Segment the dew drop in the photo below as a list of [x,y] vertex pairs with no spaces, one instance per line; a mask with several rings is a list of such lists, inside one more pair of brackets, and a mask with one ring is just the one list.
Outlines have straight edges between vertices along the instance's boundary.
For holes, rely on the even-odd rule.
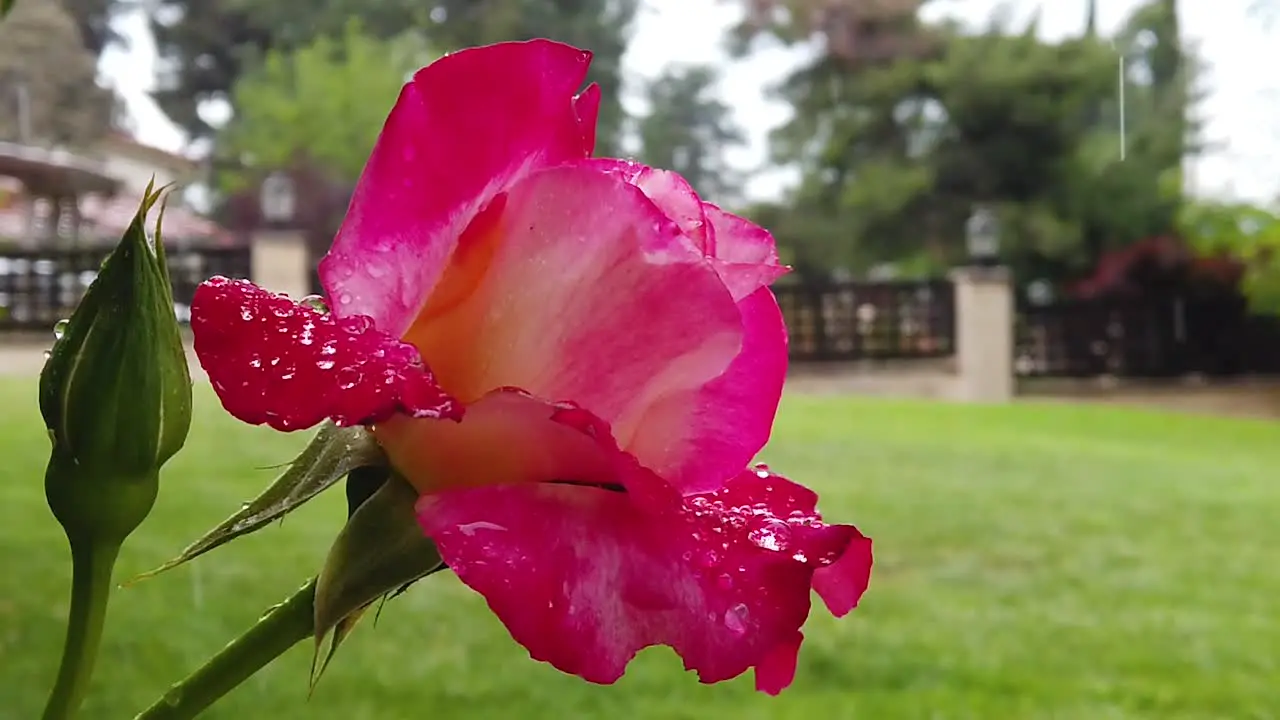
[[749,611],[746,605],[742,603],[737,603],[726,611],[723,620],[726,627],[732,632],[738,635],[744,635],[747,631],[747,624],[749,617]]
[[748,539],[754,544],[763,549],[775,552],[781,552],[786,549],[790,541],[790,530],[785,522],[774,519],[767,519],[763,525],[752,530],[748,534]]
[[259,619],[261,621],[266,619],[273,613],[283,607],[284,603],[281,603],[270,607],[262,613]]
[[327,315],[330,311],[323,297],[316,294],[312,294],[303,298],[298,302],[302,305],[314,311],[323,315]]
[[335,361],[327,359],[316,361],[317,368],[321,370],[329,370],[333,369],[335,365]]
[[64,336],[69,325],[69,319],[61,319],[54,325],[53,332],[56,340],[61,340]]
[[351,368],[345,368],[340,371],[338,379],[340,388],[344,390],[350,390],[360,383],[363,378],[360,372]]
[[43,352],[43,357],[45,361],[47,361],[51,358],[52,354],[51,350],[47,350]]

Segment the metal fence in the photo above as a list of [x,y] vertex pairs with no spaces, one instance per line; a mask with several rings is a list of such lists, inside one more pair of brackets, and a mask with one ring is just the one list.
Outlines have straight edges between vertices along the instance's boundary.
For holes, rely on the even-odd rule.
[[878,360],[946,357],[954,353],[954,286],[945,279],[914,282],[834,282],[821,285],[801,284],[776,286],[774,290],[788,327],[791,359],[795,361],[842,361],[872,359]]
[[[0,249],[0,331],[49,329],[59,320],[70,315],[97,274],[111,248]],[[189,308],[197,285],[210,276],[249,277],[251,272],[251,250],[246,247],[227,247],[205,248],[192,247],[167,249],[166,254],[173,288],[177,317],[184,323],[190,320]]]
[[1250,315],[1243,297],[1176,297],[1106,298],[1062,302],[1039,307],[1024,307],[1019,311],[1016,330],[1015,371],[1021,376],[1062,377],[1113,376],[1135,378],[1175,377],[1196,374],[1219,376],[1280,374],[1280,317]]

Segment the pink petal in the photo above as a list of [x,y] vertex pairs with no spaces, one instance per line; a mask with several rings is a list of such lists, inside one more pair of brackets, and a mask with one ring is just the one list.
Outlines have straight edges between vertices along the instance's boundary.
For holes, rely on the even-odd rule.
[[215,277],[198,286],[191,308],[195,351],[225,408],[232,416],[251,424],[266,424],[282,432],[309,428],[328,418],[342,425],[369,424],[400,413],[418,418],[462,418],[462,407],[442,391],[414,348],[373,328],[370,318],[358,315],[339,319],[242,280]]
[[588,162],[602,171],[621,178],[638,187],[664,211],[697,245],[714,264],[736,301],[770,284],[790,270],[780,264],[772,235],[765,229],[699,198],[695,190],[681,176],[671,171],[653,168],[629,160],[595,159]]
[[797,630],[792,636],[778,643],[756,667],[756,690],[776,696],[791,685],[795,677],[798,663],[798,655],[805,636]]
[[587,157],[593,148],[598,90],[588,90],[580,100],[573,96],[583,84],[591,53],[545,39],[468,49],[446,56],[419,71],[405,88],[391,113],[356,188],[348,213],[330,252],[320,265],[320,275],[337,315],[367,314],[386,332],[398,336],[409,327],[451,256],[458,237],[479,211],[499,193],[537,169]]
[[616,176],[641,189],[691,239],[704,254],[710,255],[710,238],[707,218],[703,210],[703,204],[691,185],[675,172],[653,168],[629,160],[609,159],[594,159],[587,162],[604,172]]
[[704,210],[715,235],[715,257],[730,264],[746,264],[771,266],[786,270],[778,265],[779,260],[774,239],[768,231],[746,219],[725,211],[712,203],[704,203]]
[[872,540],[859,534],[854,538],[841,558],[834,563],[815,572],[813,584],[815,590],[823,600],[831,614],[837,617],[843,617],[857,607],[860,599],[868,587],[873,563]]
[[749,463],[768,442],[782,392],[788,365],[788,341],[783,316],[771,291],[763,286],[738,303],[744,330],[742,349],[723,375],[697,389],[671,393],[651,405],[625,449],[684,492],[702,492],[718,487],[722,478],[729,477]]
[[673,223],[636,188],[585,165],[569,165],[536,173],[496,199],[464,233],[453,259],[416,324],[403,336],[429,358],[442,385],[468,404],[498,387],[516,386],[542,398],[570,398],[609,423],[624,446],[647,407],[665,394],[695,390],[723,373],[740,349],[743,326],[738,308],[712,268]]
[[462,581],[482,594],[516,640],[537,659],[598,684],[615,682],[639,649],[658,644],[671,646],[704,683],[727,680],[757,666],[759,687],[773,693],[789,684],[801,627],[810,609],[810,584],[814,571],[837,561],[858,532],[853,527],[824,525],[814,508],[817,496],[803,487],[764,472],[745,471],[719,492],[671,499],[665,507],[635,502],[631,493],[560,485],[530,484],[452,491],[419,499],[419,521]]
[[593,83],[575,97],[574,106],[580,125],[584,132],[584,139],[586,150],[586,155],[590,155],[595,147],[599,110],[602,97],[599,85]]
[[692,187],[677,174],[624,160],[592,159],[587,165],[638,187],[690,237],[696,237],[704,252],[720,253],[711,261],[739,305],[745,338],[738,356],[722,376],[704,386],[666,394],[652,404],[624,447],[685,492],[709,490],[750,462],[768,440],[787,372],[787,335],[782,315],[772,294],[765,286],[787,270],[778,264],[773,239],[766,230],[700,200]]
[[418,422],[400,416],[375,425],[374,433],[399,472],[423,494],[447,488],[554,481],[593,485],[617,483],[619,454],[607,428],[572,404],[544,402],[512,387],[493,391],[468,407],[462,423]]

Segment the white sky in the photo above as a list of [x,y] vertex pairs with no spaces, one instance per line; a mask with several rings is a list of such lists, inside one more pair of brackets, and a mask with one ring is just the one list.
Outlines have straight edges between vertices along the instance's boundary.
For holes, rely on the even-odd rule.
[[[1267,69],[1276,67],[1280,51],[1266,49],[1265,41],[1280,39],[1280,28],[1269,31],[1247,11],[1253,0],[1181,0],[1184,32],[1208,65],[1205,89],[1210,92],[1201,109],[1210,140],[1218,146],[1192,169],[1189,186],[1198,192],[1268,202],[1280,195],[1280,77]],[[736,109],[737,121],[751,137],[749,147],[730,156],[734,163],[745,168],[763,167],[767,132],[788,117],[787,106],[766,99],[766,91],[805,55],[803,49],[766,48],[744,61],[730,63],[723,50],[722,34],[738,18],[736,3],[719,0],[649,0],[640,15],[624,66],[637,77],[652,77],[668,64],[714,62],[723,65],[722,96]],[[127,99],[140,140],[169,150],[183,150],[183,136],[145,95],[153,83],[154,48],[140,14],[120,19],[120,28],[131,41],[130,51],[110,50],[102,57],[102,72]],[[956,17],[977,27],[999,9],[1005,6],[1016,20],[1024,20],[1039,8],[1041,33],[1050,39],[1079,33],[1084,23],[1085,0],[933,0],[926,15]],[[1099,0],[1100,28],[1105,34],[1115,30],[1141,0]],[[773,197],[791,179],[788,173],[776,171],[759,174],[747,191],[753,197]],[[623,99],[635,108],[634,90]]]

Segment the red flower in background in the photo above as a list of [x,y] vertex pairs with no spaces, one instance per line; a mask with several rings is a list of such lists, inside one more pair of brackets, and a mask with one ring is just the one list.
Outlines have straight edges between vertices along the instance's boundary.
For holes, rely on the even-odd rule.
[[215,278],[199,288],[192,310],[197,353],[227,411],[245,421],[293,431],[325,420],[369,425],[396,469],[418,489],[418,520],[458,578],[478,592],[532,656],[594,682],[613,683],[639,649],[669,644],[706,683],[726,680],[754,667],[758,688],[775,694],[791,683],[813,588],[837,617],[853,610],[868,584],[872,544],[853,527],[822,522],[813,491],[749,464],[768,439],[787,369],[786,331],[768,284],[784,272],[768,232],[701,199],[678,175],[620,160],[590,159],[600,92],[594,85],[580,93],[591,54],[553,41],[532,41],[472,49],[447,56],[416,74],[397,101],[359,183],[345,221],[320,269],[332,315],[244,282]]

